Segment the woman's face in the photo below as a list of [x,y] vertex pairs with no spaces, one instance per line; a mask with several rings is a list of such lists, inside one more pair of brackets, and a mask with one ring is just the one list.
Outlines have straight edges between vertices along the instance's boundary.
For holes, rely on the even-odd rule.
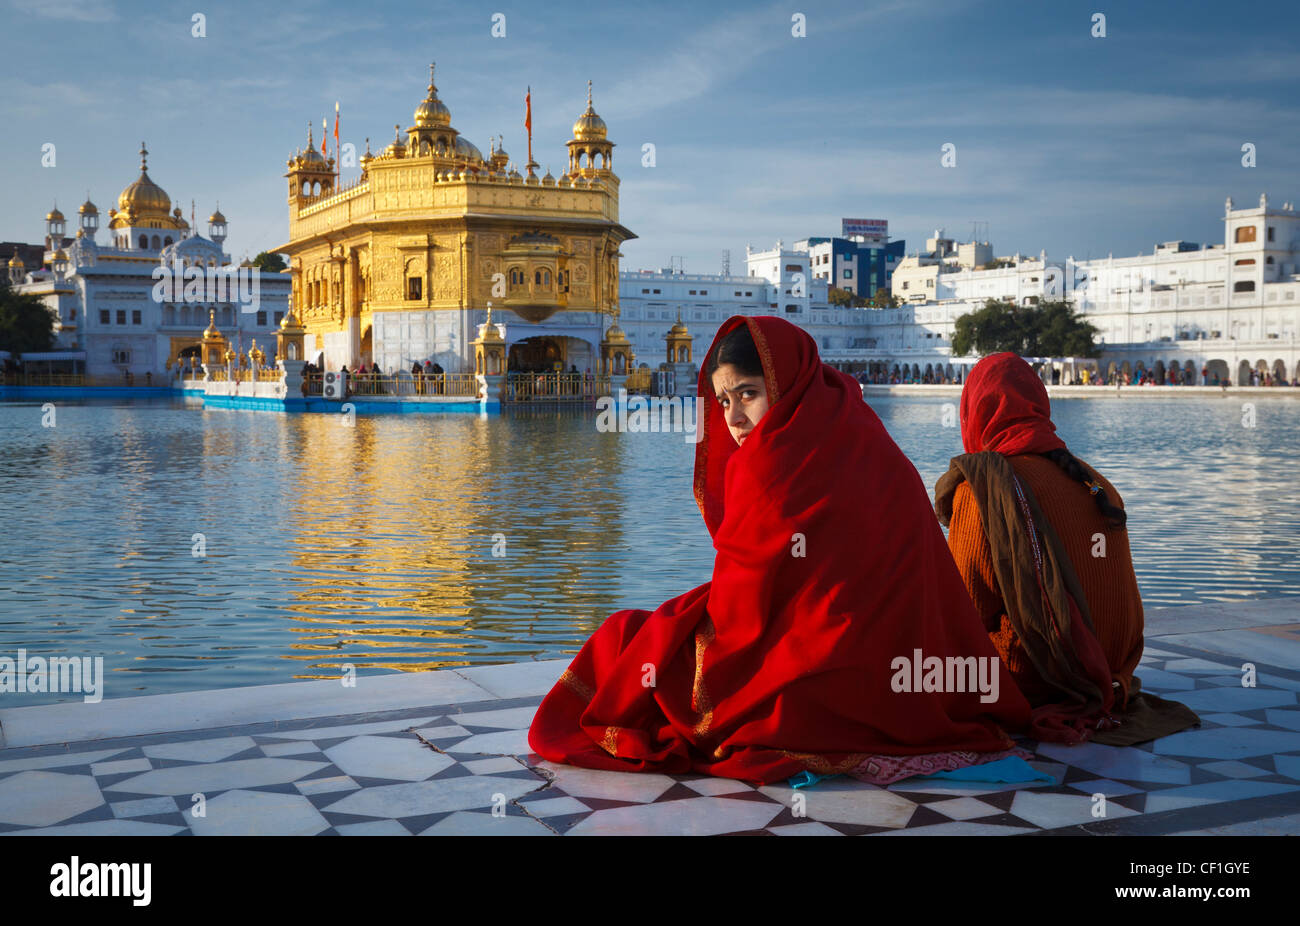
[[715,395],[723,411],[730,432],[738,445],[742,445],[749,434],[756,426],[769,409],[769,405],[764,377],[745,374],[732,364],[720,364],[712,378]]

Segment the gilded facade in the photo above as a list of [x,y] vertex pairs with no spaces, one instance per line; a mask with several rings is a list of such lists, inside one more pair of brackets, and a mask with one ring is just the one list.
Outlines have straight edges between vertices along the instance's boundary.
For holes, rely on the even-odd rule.
[[306,351],[330,368],[377,363],[388,373],[431,358],[449,372],[473,369],[473,339],[491,301],[497,320],[505,320],[511,369],[597,369],[600,343],[617,326],[620,244],[635,236],[618,222],[619,179],[612,170],[613,144],[591,101],[575,123],[562,176],[536,175],[540,165],[530,161],[520,174],[501,145],[491,144],[487,157],[452,126],[449,110],[438,96],[432,68],[426,98],[416,107],[412,124],[377,155],[368,148],[360,160],[361,176],[349,185],[338,188],[334,162],[317,151],[310,129],[307,148],[288,160],[289,242],[276,249],[290,257],[295,310],[307,330]]

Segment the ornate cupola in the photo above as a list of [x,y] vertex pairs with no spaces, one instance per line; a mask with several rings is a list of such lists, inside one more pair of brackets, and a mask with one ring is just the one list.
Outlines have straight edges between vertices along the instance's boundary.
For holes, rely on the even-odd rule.
[[299,151],[287,161],[287,172],[284,176],[289,180],[288,198],[291,205],[297,208],[301,208],[317,198],[330,195],[334,188],[334,158],[326,159],[316,147],[314,142],[313,127],[309,122],[308,145],[306,151]]
[[227,236],[227,221],[225,217],[221,212],[218,205],[217,210],[209,216],[208,223],[209,239],[219,245],[223,243]]
[[588,106],[573,125],[573,139],[568,142],[569,154],[568,176],[597,177],[612,177],[612,149],[615,145],[608,140],[605,121],[593,110],[591,81],[588,81]]
[[8,277],[10,284],[16,286],[22,283],[25,277],[25,266],[18,254],[16,245],[13,255],[8,262]]
[[79,207],[78,211],[80,218],[80,230],[87,236],[93,239],[99,227],[99,210],[89,198]]
[[47,249],[56,249],[61,245],[66,229],[66,218],[56,205],[46,216]]
[[449,110],[438,97],[434,78],[435,64],[431,62],[427,97],[415,108],[412,126],[407,129],[406,155],[412,157],[433,156],[446,159],[458,157],[457,144],[458,131],[451,127]]

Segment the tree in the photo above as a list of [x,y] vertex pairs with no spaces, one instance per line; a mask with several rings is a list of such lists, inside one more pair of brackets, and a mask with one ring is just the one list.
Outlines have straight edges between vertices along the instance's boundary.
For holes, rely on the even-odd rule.
[[853,294],[847,290],[832,286],[828,288],[828,300],[829,304],[839,306],[847,306],[851,305]]
[[1013,303],[989,299],[981,309],[961,316],[956,320],[952,346],[953,356],[965,356],[973,352],[985,355],[1007,351],[1026,356],[1069,356],[1094,357],[1100,352],[1094,344],[1097,328],[1076,315],[1070,305],[1064,301],[1043,302],[1030,306],[1018,306]]
[[35,296],[15,292],[6,280],[0,279],[0,350],[5,350],[16,356],[21,353],[51,350],[54,340],[54,318],[48,307]]
[[278,253],[264,251],[258,254],[253,261],[253,266],[265,272],[281,272],[288,268],[284,256]]

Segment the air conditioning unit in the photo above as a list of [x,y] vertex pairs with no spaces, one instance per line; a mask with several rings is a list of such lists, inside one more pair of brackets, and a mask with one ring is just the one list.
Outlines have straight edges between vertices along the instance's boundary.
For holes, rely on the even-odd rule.
[[345,394],[346,386],[346,374],[341,371],[325,371],[323,379],[323,398],[334,400],[342,400]]

